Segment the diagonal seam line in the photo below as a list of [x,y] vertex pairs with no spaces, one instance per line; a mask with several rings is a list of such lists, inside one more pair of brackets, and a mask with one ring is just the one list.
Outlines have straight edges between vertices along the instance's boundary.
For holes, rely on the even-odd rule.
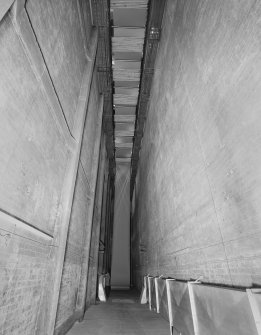
[[75,139],[71,131],[65,115],[64,110],[62,106],[61,101],[58,94],[55,86],[46,61],[41,47],[35,32],[32,22],[26,7],[25,6],[25,11],[28,18],[29,23],[35,38],[44,63],[50,80],[54,91],[58,101],[60,107],[62,111],[63,116],[69,132],[71,136]]

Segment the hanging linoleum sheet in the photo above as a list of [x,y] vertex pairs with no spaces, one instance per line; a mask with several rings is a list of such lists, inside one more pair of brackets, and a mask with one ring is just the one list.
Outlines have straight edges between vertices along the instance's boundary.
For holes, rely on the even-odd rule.
[[130,163],[116,163],[115,197],[114,214],[113,239],[111,283],[112,289],[129,289],[130,283],[130,195]]
[[[190,335],[195,335],[194,331],[191,307],[190,297],[187,283],[170,279],[167,279],[167,288],[169,311],[169,316],[170,324],[173,328],[173,334],[178,334],[180,333]],[[212,335],[212,332],[207,335]]]
[[196,320],[196,328],[197,334],[204,335],[230,335],[234,334],[239,335],[258,335],[257,330],[246,292],[246,291],[199,284],[190,284],[192,290]]

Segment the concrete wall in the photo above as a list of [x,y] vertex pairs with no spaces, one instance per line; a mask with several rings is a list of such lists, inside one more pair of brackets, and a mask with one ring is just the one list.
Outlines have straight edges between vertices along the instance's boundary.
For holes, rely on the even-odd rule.
[[[88,209],[88,198],[89,190],[83,168],[79,165],[72,212],[69,228],[63,269],[59,299],[58,311],[57,312],[56,327],[58,327],[74,314],[76,305],[78,289],[80,280],[81,270],[82,252],[84,240],[84,227],[87,221]],[[88,229],[91,230],[91,225]]]
[[169,0],[167,4],[148,113],[139,164],[139,181],[137,185],[137,200],[133,220],[135,252],[133,256],[136,282],[140,284],[140,276],[145,273],[155,274],[164,274],[182,279],[196,278],[202,275],[205,282],[210,282],[244,286],[261,285],[261,211],[260,206],[261,186],[261,148],[260,144],[261,124],[261,91],[260,24],[261,2],[252,0],[247,1]]
[[[94,154],[98,121],[99,97],[97,78],[96,72],[94,72],[92,82],[88,105],[87,116],[83,136],[83,141],[74,194],[73,204],[68,233],[64,263],[59,296],[59,301],[56,322],[56,329],[62,328],[64,332],[64,323],[66,328],[67,321],[73,316],[76,310],[77,300],[80,283],[83,259],[82,255],[85,243],[90,244],[92,229],[92,225],[88,218],[89,213],[92,209],[90,202],[90,198],[92,194],[91,185],[91,172],[93,163],[95,159]],[[87,249],[91,246],[88,244]]]
[[[103,106],[98,91],[96,76],[93,72],[96,44],[95,33],[91,26],[89,1],[64,0],[60,1],[46,0],[34,1],[28,0],[25,5],[23,1],[15,1],[13,6],[2,18],[3,10],[11,6],[12,1],[2,1],[0,8],[0,74],[0,151],[0,290],[1,294],[0,311],[0,334],[52,334],[55,326],[57,306],[59,301],[56,329],[74,316],[76,301],[85,300],[86,275],[84,270],[88,265],[88,258],[93,208],[88,205],[94,195],[99,154]],[[84,313],[84,304],[78,304],[79,317]],[[87,117],[86,113],[91,82],[92,88]]]
[[[86,58],[84,46],[85,38],[81,25],[80,18],[84,12],[80,13],[78,7],[78,1],[50,0],[43,0],[37,1],[29,0],[26,6],[31,22],[35,34],[52,80],[65,116],[71,132],[73,132],[74,121],[76,117],[78,98],[81,86],[81,80],[86,62]],[[92,24],[89,19],[89,31]]]

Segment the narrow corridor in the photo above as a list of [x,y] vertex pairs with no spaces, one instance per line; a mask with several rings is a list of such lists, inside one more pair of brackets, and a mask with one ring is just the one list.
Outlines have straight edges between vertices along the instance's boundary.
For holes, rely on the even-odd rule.
[[141,305],[139,302],[139,297],[137,291],[113,291],[107,303],[100,303],[89,308],[86,313],[83,322],[74,324],[76,325],[68,332],[68,335],[124,335],[169,335],[169,324],[158,314],[149,311],[148,305]]
[[[261,4],[260,0],[0,0],[0,335],[115,335],[119,334],[196,335],[261,335]],[[101,289],[111,293],[107,303],[96,302]],[[149,305],[140,305],[140,291]]]

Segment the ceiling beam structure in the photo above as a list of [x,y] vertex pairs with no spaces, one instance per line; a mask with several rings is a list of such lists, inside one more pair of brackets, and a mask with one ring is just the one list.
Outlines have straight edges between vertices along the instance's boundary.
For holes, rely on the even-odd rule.
[[104,97],[104,104],[103,125],[106,136],[106,143],[109,160],[109,170],[111,175],[115,175],[115,156],[114,133],[113,108],[113,89],[111,47],[111,37],[110,14],[110,0],[89,0],[92,10],[93,25],[97,26],[98,32],[98,44],[97,49],[96,64],[98,79],[100,93],[102,93]]
[[145,41],[143,52],[143,56],[141,72],[140,87],[138,100],[136,113],[136,117],[133,147],[131,161],[131,195],[135,184],[135,180],[137,172],[139,158],[139,154],[147,115],[147,109],[149,100],[152,81],[154,73],[154,67],[160,38],[162,22],[166,0],[150,0],[149,4],[147,22],[146,26]]
[[142,61],[147,13],[148,0],[111,0],[111,12],[112,38],[112,69],[114,87],[113,102],[115,113],[114,119],[115,129],[115,150],[116,162],[125,162],[130,164],[131,160],[133,146],[137,104],[138,102],[140,78],[141,78],[141,65]]
[[134,185],[137,171],[140,150],[149,99],[152,80],[154,72],[154,67],[160,36],[161,27],[165,4],[165,0],[89,0],[92,8],[93,23],[98,29],[97,68],[100,91],[104,96],[104,128],[107,138],[107,149],[110,160],[110,169],[113,174],[115,170],[115,161],[131,163],[131,191]]

